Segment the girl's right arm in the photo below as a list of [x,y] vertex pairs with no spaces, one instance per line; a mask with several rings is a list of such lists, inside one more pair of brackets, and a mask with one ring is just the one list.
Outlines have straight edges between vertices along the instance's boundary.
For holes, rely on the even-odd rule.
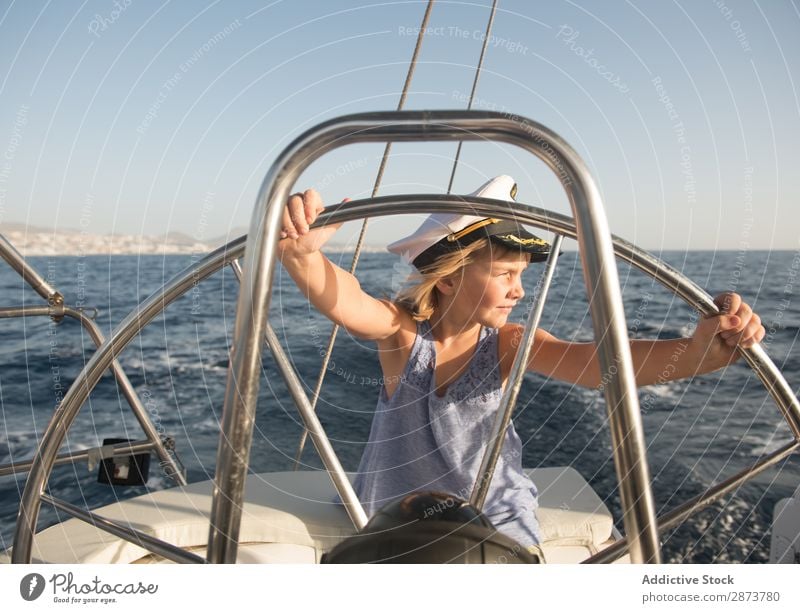
[[377,300],[363,291],[358,280],[351,274],[332,263],[319,250],[342,224],[333,225],[309,230],[309,225],[313,223],[324,208],[319,194],[313,189],[290,197],[284,212],[282,231],[279,243],[279,256],[283,265],[298,287],[321,313],[360,339],[384,340],[397,332],[400,326],[400,313],[398,308],[388,300]]

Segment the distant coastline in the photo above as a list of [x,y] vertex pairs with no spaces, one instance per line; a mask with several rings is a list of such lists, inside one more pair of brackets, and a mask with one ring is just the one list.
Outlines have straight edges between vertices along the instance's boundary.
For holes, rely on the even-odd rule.
[[[172,232],[158,236],[152,236],[125,234],[93,234],[83,231],[69,229],[57,231],[21,224],[10,223],[0,225],[0,231],[24,257],[37,256],[137,255],[204,254],[246,233],[247,228],[236,228],[229,233],[209,240],[199,241],[186,234]],[[332,252],[346,252],[354,250],[354,245],[342,245],[330,244],[324,250]],[[363,252],[383,251],[385,247],[377,246],[364,246]]]

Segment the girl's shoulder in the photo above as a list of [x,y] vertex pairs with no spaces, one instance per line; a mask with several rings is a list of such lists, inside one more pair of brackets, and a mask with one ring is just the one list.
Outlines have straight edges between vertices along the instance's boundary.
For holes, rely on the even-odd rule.
[[401,305],[387,299],[380,300],[385,303],[392,310],[397,322],[397,329],[393,334],[385,339],[377,341],[379,349],[389,350],[404,349],[410,350],[415,340],[418,330],[418,323],[406,309]]

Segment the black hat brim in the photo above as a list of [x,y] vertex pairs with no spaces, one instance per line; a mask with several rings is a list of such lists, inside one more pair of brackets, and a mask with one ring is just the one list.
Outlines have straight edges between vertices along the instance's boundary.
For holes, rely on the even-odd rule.
[[456,240],[450,240],[446,237],[430,247],[414,259],[413,264],[419,270],[432,264],[441,256],[463,248],[481,238],[488,238],[493,242],[513,251],[518,251],[531,254],[531,262],[541,262],[546,261],[550,253],[551,245],[546,241],[527,231],[515,221],[509,220],[501,220],[499,221],[481,226]]

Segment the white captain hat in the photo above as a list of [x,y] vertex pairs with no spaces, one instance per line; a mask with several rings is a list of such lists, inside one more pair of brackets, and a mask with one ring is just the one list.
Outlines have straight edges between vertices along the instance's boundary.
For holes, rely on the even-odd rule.
[[[386,248],[391,252],[399,255],[408,263],[413,265],[419,270],[433,263],[440,256],[462,248],[481,238],[487,238],[508,248],[530,253],[532,263],[546,260],[550,251],[550,245],[544,240],[530,233],[515,221],[455,213],[433,213],[427,217],[417,230],[407,237],[392,243]],[[507,175],[501,175],[490,180],[468,196],[488,198],[513,202],[517,191],[517,186],[513,178]]]

